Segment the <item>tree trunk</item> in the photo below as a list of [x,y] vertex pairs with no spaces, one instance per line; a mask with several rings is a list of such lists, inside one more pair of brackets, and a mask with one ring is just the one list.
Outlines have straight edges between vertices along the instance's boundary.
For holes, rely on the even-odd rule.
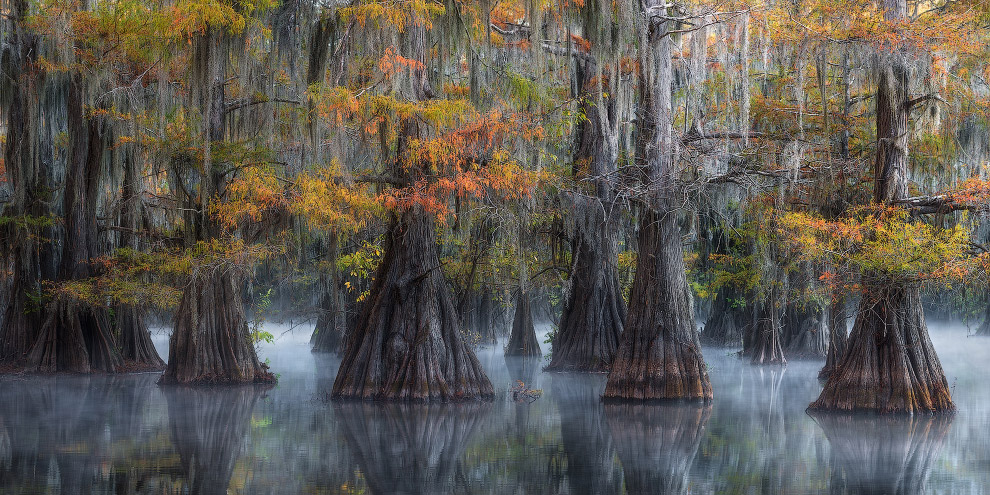
[[808,359],[816,359],[825,357],[828,345],[827,330],[824,310],[816,302],[808,302],[802,303],[792,302],[786,306],[784,315],[783,330],[785,337],[785,353],[789,358]]
[[223,494],[227,493],[237,461],[240,457],[245,438],[250,432],[252,413],[257,400],[263,396],[267,387],[246,385],[221,389],[211,388],[171,388],[165,392],[173,447],[178,451],[180,465],[186,476],[188,493],[192,495]]
[[811,404],[810,409],[845,411],[907,412],[916,413],[950,411],[953,407],[945,375],[929,338],[922,308],[919,289],[911,287],[906,288],[891,284],[887,286],[875,286],[864,292],[857,317],[850,335],[847,349],[838,367],[829,377],[819,398]]
[[345,440],[357,461],[372,494],[407,494],[464,493],[455,486],[459,463],[474,434],[483,423],[491,408],[489,404],[390,404],[344,403],[334,405],[335,417],[342,422]]
[[848,333],[846,321],[847,316],[846,301],[845,296],[841,295],[837,292],[833,294],[833,298],[829,313],[829,342],[825,365],[819,373],[819,379],[823,380],[829,378],[831,374],[835,372],[840,360],[844,354],[848,345]]
[[[117,304],[113,312],[114,332],[119,341],[120,354],[124,362],[124,368],[130,371],[163,370],[165,365],[154,346],[144,316],[144,310],[137,306],[126,304]],[[142,181],[138,161],[133,158],[133,150],[129,148],[124,151],[124,174],[121,192],[122,208],[119,221],[123,230],[120,235],[120,248],[141,249],[137,235],[132,234],[141,228],[142,211],[141,206]]]
[[722,288],[715,297],[709,317],[700,336],[700,343],[717,347],[733,347],[741,345],[743,338],[745,313],[741,308],[737,308],[731,299],[725,295],[727,288]]
[[876,416],[813,413],[813,417],[825,433],[838,465],[831,468],[844,471],[848,493],[867,495],[924,493],[928,492],[927,481],[932,468],[937,461],[952,421],[951,415]]
[[974,335],[981,336],[990,336],[990,303],[986,303],[984,314],[984,319],[980,325],[975,332]]
[[612,219],[606,218],[602,204],[594,199],[583,198],[576,201],[575,210],[577,224],[572,243],[574,260],[569,292],[565,302],[559,326],[552,344],[552,359],[546,371],[607,372],[611,367],[626,317],[626,307],[622,298],[616,264],[618,256],[617,238]]
[[[645,400],[664,399],[708,400],[713,397],[706,366],[701,353],[683,259],[683,249],[676,211],[670,198],[676,163],[671,99],[672,77],[672,46],[666,21],[650,16],[640,34],[640,88],[653,88],[641,91],[639,112],[641,119],[637,157],[646,163],[646,184],[656,189],[641,215],[636,272],[630,296],[630,310],[604,394],[604,398]],[[664,8],[660,0],[649,0],[647,7]]]
[[607,64],[614,61],[612,33],[600,24],[600,9],[608,3],[593,1],[586,4],[583,11],[584,34],[596,54],[573,57],[575,80],[581,113],[587,118],[578,121],[573,165],[575,177],[586,177],[594,186],[593,193],[573,195],[575,227],[572,239],[572,272],[560,321],[552,346],[552,357],[546,371],[608,372],[612,364],[626,316],[626,309],[617,272],[618,242],[616,219],[612,213],[614,204],[614,175],[618,162],[618,132],[617,95],[621,88],[613,82],[619,79],[618,68]]
[[749,335],[745,338],[742,356],[751,358],[752,364],[763,365],[782,365],[787,363],[784,356],[781,338],[782,332],[778,307],[775,300],[775,296],[773,294],[760,297],[753,310],[753,318],[748,330]]
[[512,328],[508,343],[505,349],[505,356],[541,357],[542,353],[536,334],[533,320],[529,293],[519,290],[516,297],[515,312]]
[[383,257],[358,324],[348,338],[343,360],[333,388],[332,397],[338,399],[438,401],[489,399],[494,398],[494,390],[474,353],[462,340],[459,319],[450,290],[441,270],[432,219],[417,206],[394,220]]
[[206,269],[206,273],[194,273],[183,294],[176,312],[174,328],[170,341],[168,363],[159,383],[164,385],[177,384],[201,384],[260,383],[274,382],[275,378],[258,359],[250,334],[240,295],[241,282],[231,271]]
[[[842,411],[865,410],[884,413],[895,412],[917,413],[950,411],[954,409],[944,372],[929,338],[919,288],[905,282],[865,273],[862,297],[847,349],[837,371],[830,375],[819,398],[810,405],[812,409]],[[874,166],[874,202],[887,205],[907,196],[908,141],[910,136],[908,94],[909,72],[906,49],[896,46],[878,56],[876,106],[877,151]],[[898,21],[906,19],[906,0],[886,0],[883,6],[887,20]]]
[[688,476],[698,451],[711,410],[711,405],[683,404],[650,405],[646,404],[606,404],[605,413],[612,436],[615,440],[619,459],[622,463],[626,492],[630,494],[682,494],[691,492]]

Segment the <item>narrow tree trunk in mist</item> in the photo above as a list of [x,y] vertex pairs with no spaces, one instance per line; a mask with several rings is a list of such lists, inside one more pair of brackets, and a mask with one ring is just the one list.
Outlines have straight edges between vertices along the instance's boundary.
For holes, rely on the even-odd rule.
[[827,353],[828,345],[827,323],[825,321],[825,311],[815,302],[800,303],[792,302],[785,306],[783,328],[785,353],[789,358],[812,359],[824,358]]
[[[343,293],[336,267],[331,264],[329,273],[320,274],[320,289],[318,313],[316,322],[310,341],[312,351],[317,352],[338,353],[342,352],[347,326],[347,302]],[[336,260],[340,254],[337,247],[336,234],[331,234],[328,245],[324,246],[324,255],[330,260]]]
[[541,357],[542,353],[536,336],[532,313],[529,293],[520,289],[517,293],[515,307],[515,314],[509,340],[505,349],[505,356]]
[[617,170],[618,150],[618,119],[616,94],[618,86],[609,87],[606,80],[619,78],[616,67],[608,65],[611,61],[603,59],[612,43],[610,35],[601,31],[597,23],[596,9],[601,8],[598,1],[587,3],[584,13],[584,34],[600,57],[574,57],[575,80],[580,97],[580,109],[587,119],[581,119],[576,129],[577,139],[574,161],[575,176],[586,175],[594,182],[595,192],[584,197],[575,193],[573,206],[575,229],[572,238],[572,268],[569,288],[556,334],[552,344],[552,357],[547,371],[604,372],[610,370],[626,316],[626,309],[617,272],[618,248],[617,224],[613,201],[614,195],[613,174]]
[[[919,287],[867,272],[859,309],[847,347],[837,370],[830,375],[819,398],[809,407],[816,410],[928,413],[950,411],[954,408],[945,376],[928,334]],[[878,56],[876,106],[877,151],[874,166],[874,201],[879,204],[889,204],[907,196],[908,141],[910,136],[908,94],[909,69],[905,60],[907,53],[903,48],[896,48]],[[898,20],[906,18],[906,4],[904,0],[887,0],[884,6],[886,19]]]
[[829,339],[825,365],[819,373],[819,379],[827,379],[834,372],[846,350],[848,343],[848,333],[846,321],[847,317],[846,301],[845,296],[838,294],[839,290],[834,292],[829,313]]
[[974,333],[974,335],[981,336],[990,336],[990,301],[985,305],[984,318],[980,325]]
[[707,404],[605,404],[605,415],[617,448],[618,456],[622,464],[624,481],[627,494],[680,494],[693,493],[688,478],[704,434],[706,424],[711,414],[711,406]]
[[461,337],[459,319],[448,284],[442,274],[434,232],[434,223],[427,214],[415,207],[394,220],[387,240],[383,257],[359,321],[349,337],[343,359],[333,388],[332,397],[338,399],[443,401],[493,398],[494,391],[477,358]]
[[[641,214],[636,272],[630,296],[630,310],[604,394],[606,399],[684,399],[707,400],[712,399],[712,391],[694,323],[694,314],[685,272],[681,236],[677,221],[677,213],[670,198],[676,165],[671,98],[672,76],[672,43],[667,32],[667,22],[649,16],[640,34],[640,88],[653,88],[641,91],[639,111],[641,118],[637,156],[646,163],[646,183],[661,190],[651,192],[653,201],[648,201]],[[662,7],[660,0],[649,0],[644,7]]]
[[712,304],[712,309],[699,338],[702,344],[718,347],[732,347],[741,345],[743,338],[745,323],[744,312],[742,308],[737,308],[733,301],[726,294],[726,288],[722,288],[716,296]]
[[753,319],[748,329],[748,333],[744,341],[742,356],[750,358],[752,364],[761,365],[782,365],[787,363],[783,353],[782,338],[782,328],[780,320],[780,312],[775,294],[760,297],[753,310]]

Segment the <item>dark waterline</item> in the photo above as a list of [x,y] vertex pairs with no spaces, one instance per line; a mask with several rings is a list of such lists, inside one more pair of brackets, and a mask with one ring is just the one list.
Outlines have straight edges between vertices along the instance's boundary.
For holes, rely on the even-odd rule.
[[[543,374],[544,360],[504,359],[500,347],[483,348],[478,355],[499,393],[495,403],[431,405],[328,403],[321,399],[331,386],[339,362],[334,358],[308,352],[308,328],[298,328],[260,350],[280,377],[278,386],[269,390],[250,387],[219,389],[157,388],[155,374],[112,377],[5,377],[0,380],[0,493],[224,493],[409,493],[967,493],[990,493],[990,388],[984,367],[990,356],[990,338],[967,338],[964,327],[932,324],[932,334],[959,408],[954,417],[879,418],[838,416],[810,417],[804,410],[821,389],[815,376],[822,363],[791,361],[787,367],[753,367],[721,349],[704,348],[716,397],[710,407],[692,404],[653,405],[603,404],[598,400],[606,377],[598,375]],[[531,403],[515,403],[507,391],[518,379],[544,395]]]

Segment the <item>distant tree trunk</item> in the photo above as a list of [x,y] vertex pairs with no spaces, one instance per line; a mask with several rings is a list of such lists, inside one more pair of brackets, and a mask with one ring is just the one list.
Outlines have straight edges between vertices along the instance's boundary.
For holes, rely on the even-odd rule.
[[[193,269],[176,310],[173,330],[169,346],[169,360],[159,384],[230,383],[274,382],[275,378],[258,359],[250,334],[244,308],[242,276],[235,268],[206,266]],[[207,127],[203,169],[195,173],[199,186],[197,197],[185,198],[191,203],[184,217],[187,247],[192,247],[198,241],[211,241],[222,238],[223,229],[209,211],[209,205],[215,195],[223,193],[225,180],[223,167],[213,161],[212,150],[226,139],[227,103],[225,93],[230,40],[217,29],[208,28],[193,41],[195,88],[204,107],[204,120]],[[176,180],[182,180],[180,171]]]
[[[562,314],[552,346],[552,357],[547,371],[603,372],[610,370],[626,316],[626,309],[617,272],[618,246],[617,223],[613,214],[614,187],[612,174],[617,170],[618,150],[618,121],[616,94],[618,87],[608,87],[606,81],[619,78],[618,71],[604,64],[612,60],[600,60],[587,52],[574,57],[575,80],[580,99],[580,110],[587,119],[580,120],[576,130],[577,138],[574,160],[575,176],[584,176],[593,180],[595,192],[586,196],[573,194],[575,228],[572,238],[572,270]],[[584,8],[584,33],[593,48],[604,53],[612,45],[611,34],[601,32],[599,25],[601,2],[591,0]]]
[[566,476],[570,493],[592,495],[621,492],[622,480],[621,471],[615,462],[615,447],[600,397],[604,387],[604,381],[596,377],[559,375],[552,377],[551,387],[560,417],[560,432],[566,463]]
[[176,387],[165,391],[172,442],[179,456],[179,461],[186,476],[188,493],[195,495],[222,494],[227,493],[236,464],[241,455],[245,438],[251,431],[251,417],[257,400],[264,396],[266,388],[252,385],[244,385],[221,389]]
[[772,290],[770,295],[760,296],[753,309],[753,317],[748,330],[748,334],[744,341],[742,356],[750,358],[752,364],[763,365],[779,365],[786,364],[781,338],[782,330],[780,319],[779,300]]
[[[165,366],[151,339],[150,332],[144,318],[144,309],[128,304],[119,304],[114,307],[113,316],[114,326],[125,368],[129,370],[162,370]],[[122,209],[120,213],[119,222],[122,228],[119,247],[140,250],[138,237],[134,232],[138,231],[142,224],[141,200],[142,182],[138,161],[134,159],[133,149],[126,149],[123,154],[124,177],[121,192]]]
[[[810,405],[811,409],[843,411],[864,410],[884,413],[891,412],[921,413],[950,411],[954,409],[945,375],[929,337],[918,287],[867,272],[864,277],[862,298],[846,351],[837,370],[830,375],[819,398]],[[896,47],[878,56],[876,106],[877,151],[874,167],[874,201],[879,204],[887,204],[907,196],[907,171],[909,128],[908,82],[910,78],[905,49]],[[905,0],[886,0],[884,6],[886,19],[905,20],[907,8]]]
[[536,336],[532,313],[529,293],[520,289],[517,293],[513,323],[508,343],[505,349],[505,356],[517,356],[540,357],[542,354],[538,340]]
[[[320,291],[318,313],[316,322],[310,341],[311,349],[315,352],[342,353],[347,327],[347,302],[341,288],[336,267],[331,265],[329,272],[320,275]],[[332,234],[324,255],[331,260],[337,259],[339,255],[337,247],[336,234]]]
[[372,494],[405,494],[464,493],[456,488],[457,467],[474,434],[483,423],[490,410],[489,404],[396,404],[344,403],[334,405],[335,416],[342,423],[345,441],[353,452]]
[[819,379],[827,379],[834,372],[846,350],[848,343],[848,334],[846,321],[847,317],[846,301],[845,296],[838,293],[840,291],[835,291],[829,312],[829,339],[825,365],[819,373]]
[[985,306],[984,314],[984,318],[980,325],[975,332],[974,335],[983,336],[990,336],[990,301]]
[[415,207],[395,219],[386,243],[383,257],[359,321],[348,339],[344,357],[333,388],[333,399],[413,400],[443,400],[492,399],[494,391],[477,358],[461,337],[459,320],[449,287],[441,271],[434,231],[434,223],[427,214]]
[[692,492],[687,478],[696,457],[711,411],[711,405],[679,404],[652,405],[648,404],[606,404],[605,415],[617,448],[622,467],[627,494],[683,494]]
[[783,330],[785,337],[785,354],[791,358],[809,359],[822,358],[827,354],[828,342],[827,325],[825,321],[825,313],[820,305],[814,302],[808,302],[802,303],[792,302],[787,304],[784,313]]
[[744,311],[740,308],[735,307],[735,303],[726,296],[726,289],[722,288],[716,296],[712,304],[712,309],[699,338],[702,344],[719,347],[731,347],[741,345],[743,337],[745,324]]
[[891,494],[915,494],[928,492],[927,481],[932,468],[936,464],[952,422],[952,415],[869,416],[857,415],[812,413],[813,417],[822,429],[828,439],[832,453],[838,464],[831,469],[844,471],[847,493],[870,495]]
[[[660,190],[651,193],[653,201],[648,201],[641,213],[636,272],[630,296],[630,310],[604,394],[604,398],[649,400],[656,399],[711,399],[712,391],[694,323],[694,314],[685,272],[681,236],[671,196],[675,174],[675,148],[671,99],[672,77],[672,42],[669,37],[667,21],[649,15],[640,33],[640,88],[653,88],[641,92],[639,111],[641,118],[637,157],[646,164],[645,183]],[[643,7],[665,10],[660,0],[648,0]]]

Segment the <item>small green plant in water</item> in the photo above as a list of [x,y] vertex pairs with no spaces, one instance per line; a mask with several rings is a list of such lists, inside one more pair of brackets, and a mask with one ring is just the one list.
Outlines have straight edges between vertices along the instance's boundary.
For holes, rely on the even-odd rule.
[[251,324],[251,338],[256,346],[262,342],[271,344],[274,340],[274,334],[263,329],[264,321],[263,314],[271,304],[271,299],[272,289],[270,288],[263,293],[259,293],[260,297],[254,307],[253,312],[254,318]]

